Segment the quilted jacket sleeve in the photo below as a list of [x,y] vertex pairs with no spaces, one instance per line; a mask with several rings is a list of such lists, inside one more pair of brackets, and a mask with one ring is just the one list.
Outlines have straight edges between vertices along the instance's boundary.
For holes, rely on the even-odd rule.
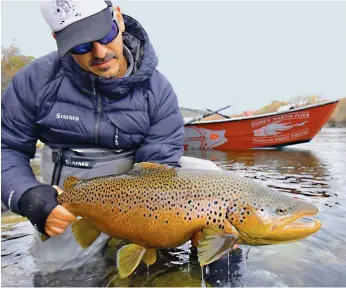
[[153,99],[149,100],[151,108],[151,125],[141,147],[137,150],[136,157],[136,162],[142,162],[144,161],[170,165],[176,167],[180,166],[179,161],[184,151],[184,122],[178,104],[177,96],[173,90],[172,86],[166,78],[161,73],[157,72],[152,78],[151,88],[152,86]]
[[34,94],[33,83],[24,71],[19,71],[10,83],[2,96],[1,109],[1,197],[2,202],[8,208],[14,212],[20,214],[18,207],[18,201],[24,192],[33,187],[40,185],[41,183],[37,181],[30,166],[30,158],[34,157],[38,132],[35,125],[36,121],[36,107]]

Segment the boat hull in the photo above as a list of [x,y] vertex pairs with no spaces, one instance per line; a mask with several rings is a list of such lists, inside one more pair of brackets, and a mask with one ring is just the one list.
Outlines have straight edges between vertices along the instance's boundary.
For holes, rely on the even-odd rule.
[[300,143],[309,142],[321,129],[327,122],[339,101],[334,101],[324,102],[290,110],[267,114],[237,118],[195,122],[185,126],[185,135],[184,146],[185,150],[190,149],[213,150],[218,150],[223,151],[239,149],[276,148]]

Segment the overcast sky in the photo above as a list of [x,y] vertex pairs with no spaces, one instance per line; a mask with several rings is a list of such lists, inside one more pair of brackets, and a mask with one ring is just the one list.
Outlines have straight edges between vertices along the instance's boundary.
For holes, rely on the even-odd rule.
[[[346,96],[346,2],[318,1],[290,1],[262,1],[220,1],[111,1],[118,3],[123,13],[130,15],[140,21],[147,31],[159,58],[159,69],[171,82],[177,94],[180,106],[201,109],[216,109],[230,104],[233,106],[225,112],[236,113],[246,110],[253,110],[265,105],[274,100],[287,100],[297,95],[318,94],[327,99],[334,99]],[[1,0],[1,37],[2,45],[9,46],[14,38],[23,54],[39,57],[57,48],[48,26],[40,13],[38,1],[5,1]]]

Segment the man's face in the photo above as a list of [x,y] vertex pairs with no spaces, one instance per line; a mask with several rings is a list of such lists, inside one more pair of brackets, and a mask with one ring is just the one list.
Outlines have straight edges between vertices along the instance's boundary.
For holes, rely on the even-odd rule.
[[83,69],[103,78],[112,78],[121,77],[126,69],[126,60],[123,54],[123,42],[122,33],[125,29],[124,22],[122,16],[119,11],[113,11],[117,13],[117,17],[119,28],[119,33],[117,37],[111,42],[107,44],[101,44],[97,42],[93,42],[92,50],[88,53],[80,55],[71,53],[75,60]]

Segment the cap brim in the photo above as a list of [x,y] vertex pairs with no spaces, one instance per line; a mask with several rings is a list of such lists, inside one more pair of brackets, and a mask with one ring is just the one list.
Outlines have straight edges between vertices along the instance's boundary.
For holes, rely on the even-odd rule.
[[81,20],[70,25],[61,31],[55,33],[57,42],[58,50],[60,57],[64,56],[74,47],[78,45],[99,40],[106,36],[109,32],[111,28],[112,20],[112,14],[109,8],[106,9],[96,14]]

